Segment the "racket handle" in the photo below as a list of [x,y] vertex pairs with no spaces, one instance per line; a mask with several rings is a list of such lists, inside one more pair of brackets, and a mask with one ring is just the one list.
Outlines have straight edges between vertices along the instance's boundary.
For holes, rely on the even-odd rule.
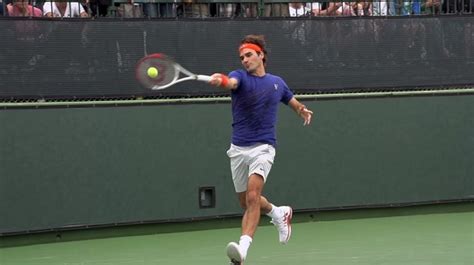
[[205,75],[197,75],[197,79],[196,80],[200,81],[209,82],[211,80],[211,76]]

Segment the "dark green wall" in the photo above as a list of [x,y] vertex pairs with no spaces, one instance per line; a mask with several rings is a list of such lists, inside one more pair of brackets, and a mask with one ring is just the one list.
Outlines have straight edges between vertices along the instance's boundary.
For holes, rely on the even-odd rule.
[[[231,133],[230,103],[192,104],[120,107],[28,109],[5,109],[0,111],[0,212],[0,233],[48,229],[68,226],[106,224],[202,217],[240,213],[233,190],[226,151]],[[269,177],[265,192],[276,204],[291,204],[296,209],[359,206],[473,198],[474,152],[474,95],[459,96],[442,96],[346,99],[305,102],[316,114],[311,127],[303,127],[301,121],[285,105],[281,108],[278,131],[279,143],[274,167]],[[199,186],[215,186],[217,197],[216,207],[212,209],[200,209],[198,203],[198,190]]]

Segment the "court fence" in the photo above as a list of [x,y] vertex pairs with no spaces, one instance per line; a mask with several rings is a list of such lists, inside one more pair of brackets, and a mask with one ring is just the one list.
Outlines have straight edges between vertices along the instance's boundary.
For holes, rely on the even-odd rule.
[[394,17],[380,18],[372,17],[337,19],[302,19],[295,20],[282,18],[267,20],[258,19],[238,20],[122,20],[58,20],[12,19],[0,20],[1,47],[12,47],[0,54],[0,101],[43,100],[111,100],[119,98],[175,98],[228,96],[227,92],[200,82],[181,83],[164,90],[154,91],[144,88],[135,80],[135,64],[146,55],[159,52],[169,55],[190,71],[207,75],[217,72],[227,73],[241,67],[236,48],[242,37],[249,33],[249,29],[265,36],[267,40],[268,60],[267,65],[270,72],[282,76],[293,91],[298,94],[346,93],[464,88],[474,86],[474,53],[473,45],[474,17],[470,16],[424,17]]

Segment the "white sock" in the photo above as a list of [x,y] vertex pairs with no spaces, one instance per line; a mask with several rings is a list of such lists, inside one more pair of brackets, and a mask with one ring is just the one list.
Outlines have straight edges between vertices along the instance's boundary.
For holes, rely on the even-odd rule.
[[268,213],[266,215],[274,219],[276,219],[281,218],[283,214],[282,215],[281,210],[277,207],[275,205],[271,204],[272,208],[272,210]]
[[246,235],[242,235],[240,238],[239,242],[239,246],[240,248],[243,252],[243,258],[245,259],[249,248],[251,243],[252,243],[252,238],[250,236]]

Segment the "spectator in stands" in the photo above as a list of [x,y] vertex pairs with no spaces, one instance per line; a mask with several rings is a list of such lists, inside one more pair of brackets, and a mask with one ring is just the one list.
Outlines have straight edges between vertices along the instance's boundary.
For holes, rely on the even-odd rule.
[[296,17],[307,16],[311,14],[311,3],[303,4],[305,3],[289,3],[289,16],[292,17]]
[[356,2],[352,2],[353,6],[354,13],[358,16],[368,16],[372,15],[371,4],[369,1],[358,1]]
[[90,15],[94,17],[100,17],[98,16],[104,17],[108,15],[108,9],[111,4],[112,4],[112,0],[86,0],[87,4],[89,5],[91,14]]
[[82,3],[76,2],[51,2],[49,1],[44,3],[43,8],[43,12],[44,16],[49,17],[63,17],[67,18],[78,17],[83,17],[81,18],[89,17],[89,15],[85,10],[81,4]]
[[422,13],[425,14],[437,14],[440,12],[441,8],[442,0],[425,0],[424,5],[422,5]]
[[169,18],[173,17],[173,18],[177,17],[177,13],[178,5],[175,3],[143,3],[144,14],[146,17],[155,18],[159,17],[164,18]]
[[396,16],[400,14],[399,10],[401,5],[401,0],[389,0],[387,1],[388,7],[388,12],[390,16]]
[[388,3],[388,12],[390,16],[407,16],[413,14],[420,14],[421,8],[421,0],[390,0],[386,3]]
[[256,3],[242,3],[241,6],[242,12],[241,16],[244,17],[257,17],[258,15],[258,4]]
[[236,15],[237,9],[237,4],[233,3],[219,3],[218,6],[218,12],[217,16],[220,17],[233,17]]
[[321,3],[312,3],[312,8],[314,16],[355,16],[370,15],[370,3],[365,1],[356,1],[352,2],[343,2]]
[[422,4],[422,0],[412,0],[412,14],[416,15],[420,15],[421,13]]
[[205,18],[210,17],[209,6],[207,3],[199,3],[198,4],[196,0],[183,0],[182,12],[184,17],[199,18]]
[[288,3],[265,3],[264,6],[264,17],[289,17],[289,7]]
[[389,15],[401,15],[403,16],[415,14],[417,15],[421,13],[421,0],[390,0],[388,1],[389,9]]
[[357,13],[357,8],[358,10],[359,6],[357,2],[342,2],[341,6],[336,10],[335,14],[339,16],[355,16],[359,13]]
[[144,15],[143,6],[139,3],[135,3],[135,1],[133,0],[128,0],[127,4],[122,2],[120,3],[115,3],[116,10],[116,14],[114,16],[126,18],[140,18],[144,17]]
[[406,0],[403,2],[403,6],[401,11],[401,15],[410,15],[414,14],[415,15],[419,15],[421,12],[421,0],[416,0],[406,1]]
[[316,2],[311,3],[311,7],[312,13],[315,16],[331,16],[336,15],[337,10],[342,6],[342,2],[320,2],[316,1]]
[[196,18],[206,18],[210,17],[209,6],[207,3],[201,4],[197,4],[195,0],[194,3],[192,6],[192,13],[191,17]]
[[143,3],[143,8],[144,16],[151,18],[156,18],[160,16],[159,13],[159,4],[157,3],[153,3],[149,2],[151,3]]
[[33,5],[38,8],[42,10],[43,4],[48,0],[33,0],[31,1],[32,5]]
[[473,13],[474,11],[474,0],[444,0],[442,4],[443,13]]
[[41,17],[42,15],[42,11],[38,8],[34,7],[30,5],[28,0],[13,0],[12,3],[8,4],[6,7],[6,13],[10,16],[16,16],[16,17],[20,16],[25,17]]
[[388,3],[385,1],[373,1],[370,7],[371,13],[371,15],[376,16],[386,16],[389,14],[388,9]]

